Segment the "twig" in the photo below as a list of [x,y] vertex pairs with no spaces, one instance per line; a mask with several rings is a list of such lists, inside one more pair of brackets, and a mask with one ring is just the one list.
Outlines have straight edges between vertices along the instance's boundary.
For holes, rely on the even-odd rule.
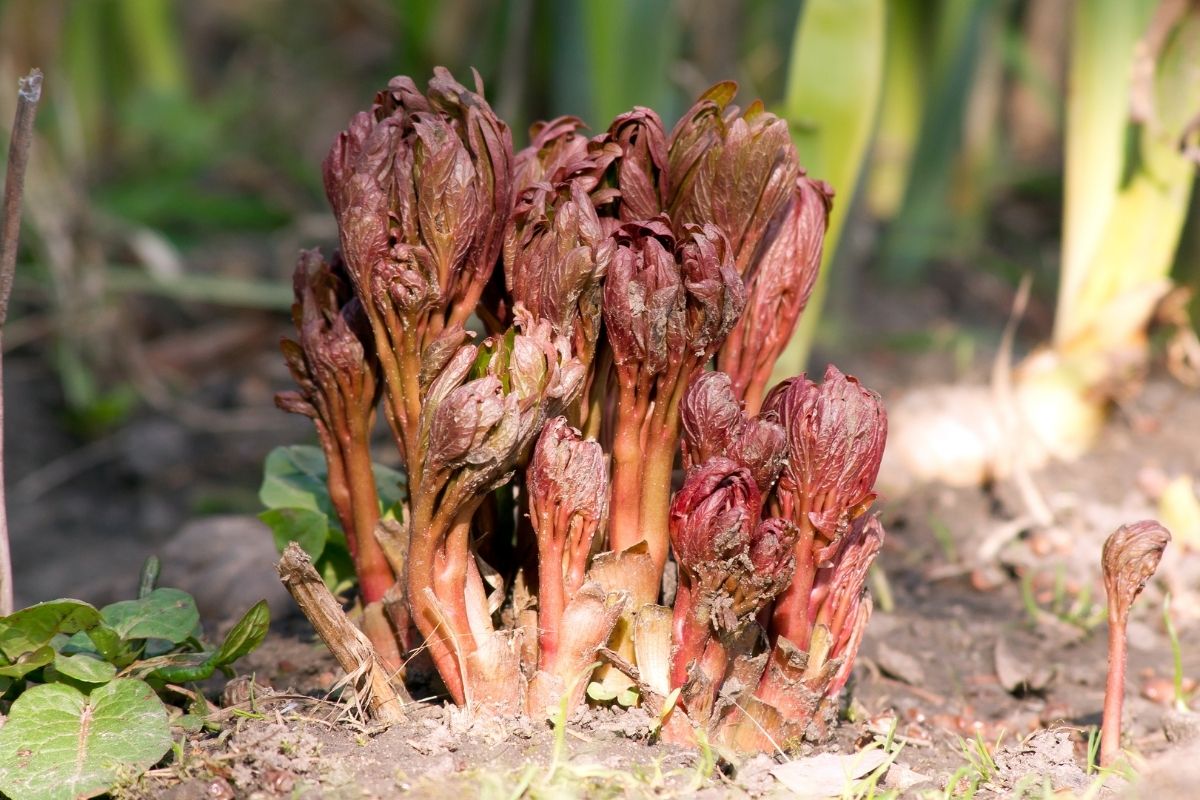
[[312,565],[311,558],[293,541],[285,551],[277,567],[282,582],[346,673],[348,681],[354,685],[356,697],[366,708],[373,721],[385,723],[402,721],[406,718],[401,708],[406,698],[401,696],[389,680],[389,672],[367,637],[351,623]]
[[1031,475],[1026,451],[1033,436],[1024,420],[1014,390],[1012,378],[1012,354],[1017,326],[1026,309],[1031,291],[1032,276],[1027,272],[1022,278],[1013,302],[1012,311],[1003,333],[992,371],[992,384],[997,407],[1010,449],[1009,458],[1013,480],[1030,516],[1040,525],[1045,526],[1052,524],[1054,516]]
[[[24,180],[33,133],[33,126],[42,86],[42,72],[34,68],[27,76],[19,80],[17,104],[8,155],[0,233],[0,359],[3,351],[2,337],[15,270]],[[2,361],[0,361],[0,617],[12,614],[14,603],[13,574],[9,541],[3,474],[3,428],[4,416],[2,382]]]

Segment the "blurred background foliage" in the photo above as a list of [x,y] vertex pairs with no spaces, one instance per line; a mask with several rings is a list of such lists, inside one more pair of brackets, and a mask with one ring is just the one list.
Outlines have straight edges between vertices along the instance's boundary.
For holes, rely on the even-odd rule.
[[[323,198],[318,165],[334,135],[391,75],[408,73],[421,83],[434,65],[446,65],[466,82],[471,66],[479,70],[495,108],[512,126],[518,148],[532,120],[573,113],[601,131],[613,116],[635,104],[653,106],[670,125],[700,92],[720,78],[739,80],[743,105],[758,96],[790,120],[809,173],[834,182],[838,197],[826,262],[833,290],[817,346],[846,332],[864,287],[912,286],[944,279],[947,272],[1010,287],[1028,270],[1036,277],[1031,323],[1048,331],[1056,287],[1062,213],[1065,89],[1074,3],[1068,0],[355,0],[299,4],[282,0],[0,0],[0,119],[10,120],[17,76],[38,65],[47,73],[8,348],[41,347],[53,355],[72,423],[87,434],[119,422],[137,400],[164,405],[187,388],[190,352],[173,334],[204,336],[210,357],[272,340],[262,332],[263,310],[279,312],[290,304],[289,277],[296,249],[336,238]],[[1175,275],[1194,286],[1199,279],[1200,227],[1194,202]],[[1148,16],[1131,13],[1123,24],[1137,36]],[[917,331],[916,339],[943,348],[952,342]]]

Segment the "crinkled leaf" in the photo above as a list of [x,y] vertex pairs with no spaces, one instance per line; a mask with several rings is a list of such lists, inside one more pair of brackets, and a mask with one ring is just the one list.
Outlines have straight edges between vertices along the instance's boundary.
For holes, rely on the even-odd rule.
[[259,518],[271,529],[277,550],[282,552],[291,541],[296,541],[315,563],[322,555],[330,534],[330,517],[323,512],[304,508],[273,508],[259,514]]
[[194,600],[190,594],[178,589],[161,588],[138,600],[122,601],[108,605],[101,612],[105,623],[118,633],[122,639],[163,639],[177,644],[183,642],[191,636],[199,624],[199,616]]
[[264,599],[251,607],[235,626],[230,630],[220,648],[213,658],[214,665],[218,667],[228,665],[257,648],[265,638],[270,624],[270,611]]
[[77,600],[63,599],[38,604],[21,610],[0,620],[0,651],[11,660],[47,645],[55,635],[61,633],[70,634],[85,630],[100,622],[100,613],[91,605]]
[[133,679],[117,679],[97,688],[89,696],[65,684],[50,684],[31,687],[13,703],[7,723],[0,730],[0,790],[10,797],[26,800],[69,800],[92,797],[105,792],[120,775],[141,771],[157,763],[170,748],[171,739],[166,710],[148,683]]
[[114,678],[116,674],[116,667],[107,661],[102,660],[94,656],[83,653],[78,653],[71,655],[64,655],[60,653],[54,656],[54,668],[61,674],[78,681],[90,684],[99,684],[106,683]]
[[55,658],[55,650],[49,645],[45,645],[33,651],[23,654],[11,663],[0,666],[0,676],[15,679],[23,678],[27,674],[52,662]]

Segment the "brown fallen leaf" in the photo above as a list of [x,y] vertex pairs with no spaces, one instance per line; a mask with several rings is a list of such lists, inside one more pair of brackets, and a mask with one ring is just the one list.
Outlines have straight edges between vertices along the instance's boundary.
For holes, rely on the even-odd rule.
[[809,800],[842,796],[851,782],[868,775],[888,761],[889,755],[879,748],[863,750],[852,754],[825,753],[792,761],[773,767],[770,771],[773,776],[798,798]]
[[1001,637],[997,640],[994,651],[994,661],[996,673],[1001,685],[1010,693],[1017,695],[1033,692],[1039,692],[1047,688],[1057,675],[1057,669],[1053,666],[1048,666],[1019,655],[1013,651],[1012,646],[1006,638]]
[[879,668],[885,675],[913,686],[920,686],[924,684],[925,678],[920,662],[913,656],[903,651],[896,649],[885,643],[880,643],[875,660]]

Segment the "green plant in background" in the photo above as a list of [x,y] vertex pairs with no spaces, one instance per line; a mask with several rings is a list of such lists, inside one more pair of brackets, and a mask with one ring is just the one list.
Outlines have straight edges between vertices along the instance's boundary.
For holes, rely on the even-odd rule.
[[[1068,103],[1066,185],[1061,283],[1051,348],[1035,354],[1017,369],[1017,400],[1037,444],[1053,455],[1071,458],[1088,448],[1098,434],[1108,394],[1143,366],[1148,355],[1147,328],[1156,305],[1171,287],[1169,275],[1187,212],[1196,171],[1196,159],[1185,151],[1200,104],[1200,76],[1193,66],[1200,60],[1200,11],[1194,4],[1163,2],[1146,28],[1146,4],[1083,3],[1077,5],[1071,67],[1073,92]],[[1111,68],[1112,61],[1131,64],[1134,82],[1101,82],[1085,77],[1095,70]],[[1129,91],[1114,91],[1113,86],[1127,86]]]
[[78,600],[62,599],[31,606],[0,619],[0,703],[7,705],[7,721],[0,729],[0,790],[9,797],[48,800],[89,797],[104,793],[119,778],[155,765],[172,747],[171,724],[202,724],[203,720],[184,716],[175,699],[195,696],[179,685],[205,680],[218,671],[230,673],[230,665],[262,644],[270,622],[266,601],[257,603],[235,624],[218,647],[202,642],[199,616],[192,596],[176,589],[154,587],[158,560],[151,559],[144,570],[138,598],[98,608]]
[[[965,229],[972,220],[975,228],[982,228],[982,208],[967,209],[957,189],[963,174],[978,180],[987,141],[978,133],[995,131],[999,89],[996,83],[1003,74],[993,66],[998,60],[999,38],[996,33],[1005,4],[996,0],[968,3],[921,4],[924,20],[907,19],[898,13],[889,18],[889,28],[898,27],[910,37],[907,42],[896,42],[898,49],[920,53],[925,46],[930,49],[928,68],[919,89],[923,99],[913,103],[910,85],[889,74],[887,89],[895,89],[901,96],[885,96],[883,109],[893,116],[881,118],[887,123],[902,112],[894,107],[911,108],[922,114],[920,131],[907,166],[909,179],[892,189],[903,194],[881,245],[882,274],[885,279],[910,284],[918,280],[932,256],[965,239]],[[986,115],[981,124],[972,125],[971,113]],[[985,196],[980,187],[972,187],[972,196]],[[928,45],[917,38],[923,32],[932,40]]]
[[566,113],[573,113],[598,126],[636,104],[661,109],[664,117],[671,119],[679,114],[679,97],[671,82],[672,62],[680,55],[682,31],[672,18],[674,14],[671,0],[588,0],[584,2],[554,4],[551,12],[555,32],[563,36],[554,47],[555,68],[550,79],[555,107]]
[[887,5],[883,0],[809,0],[805,4],[794,38],[782,114],[789,122],[800,160],[810,174],[838,188],[829,220],[820,275],[797,331],[777,364],[774,380],[804,371],[829,280],[829,268],[836,254],[842,228],[852,208],[856,189],[875,123],[883,75]]
[[[912,392],[893,405],[894,434],[883,479],[893,490],[920,479],[967,485],[992,477],[1024,474],[1051,458],[1072,459],[1086,452],[1100,432],[1108,402],[1123,391],[1143,372],[1149,355],[1147,330],[1156,306],[1172,287],[1169,275],[1189,205],[1196,169],[1194,116],[1200,107],[1200,74],[1192,67],[1200,57],[1200,8],[1188,3],[1164,2],[1158,5],[1079,3],[1072,35],[1072,93],[1068,107],[1065,225],[1060,293],[1052,341],[1012,368],[1006,361],[1011,349],[1011,330],[996,366],[992,387],[933,387]],[[1027,501],[1040,518],[1050,513],[1026,491]],[[1109,69],[1115,60],[1128,65],[1098,78],[1093,71]],[[1132,81],[1120,79],[1131,69]]]
[[1173,700],[1175,711],[1190,712],[1190,707],[1188,701],[1188,694],[1184,686],[1184,671],[1181,645],[1171,613],[1171,597],[1170,592],[1165,592],[1163,600],[1163,624],[1171,645],[1173,668],[1172,672]]
[[[297,445],[275,448],[266,459],[259,499],[267,509],[259,516],[272,530],[278,549],[282,552],[290,541],[296,541],[309,556],[329,589],[336,594],[342,594],[355,584],[355,574],[346,539],[327,488],[327,468],[323,452],[317,446]],[[375,463],[373,469],[382,518],[400,520],[406,477],[403,473]]]
[[885,48],[885,62],[876,136],[867,177],[865,200],[872,216],[881,220],[890,220],[901,207],[912,169],[913,156],[921,133],[922,119],[927,97],[926,84],[930,70],[930,55],[924,43],[930,32],[930,8],[937,8],[927,0],[893,0],[888,6]]

